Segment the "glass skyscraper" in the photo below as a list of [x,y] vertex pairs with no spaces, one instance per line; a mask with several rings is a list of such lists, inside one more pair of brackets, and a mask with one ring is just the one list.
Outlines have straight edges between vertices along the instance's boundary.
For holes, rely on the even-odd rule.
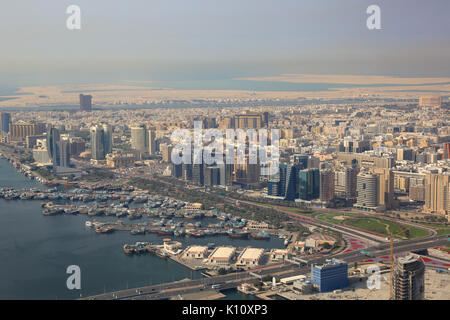
[[112,152],[112,130],[110,125],[104,124],[99,124],[91,127],[91,158],[95,160],[104,160],[107,154]]
[[320,194],[320,174],[319,169],[306,169],[304,170],[300,170],[298,174],[298,191],[299,193],[298,198],[302,200],[307,200],[307,201],[319,198]]

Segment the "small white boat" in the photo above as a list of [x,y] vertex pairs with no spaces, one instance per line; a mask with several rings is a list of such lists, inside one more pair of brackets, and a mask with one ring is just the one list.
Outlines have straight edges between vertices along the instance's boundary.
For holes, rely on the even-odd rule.
[[85,224],[86,227],[92,227],[93,225],[91,221],[86,221]]

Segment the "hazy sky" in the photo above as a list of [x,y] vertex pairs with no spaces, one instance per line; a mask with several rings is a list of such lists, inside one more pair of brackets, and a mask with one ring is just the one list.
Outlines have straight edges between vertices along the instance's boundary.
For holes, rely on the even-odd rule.
[[[2,2],[0,6],[0,84],[40,84],[110,82],[133,80],[214,79],[243,76],[274,75],[282,73],[324,73],[450,76],[450,0],[211,0],[17,0]],[[66,27],[66,8],[72,4],[80,5],[82,30],[69,31]],[[381,7],[381,30],[368,30],[366,26],[366,8],[374,3]]]

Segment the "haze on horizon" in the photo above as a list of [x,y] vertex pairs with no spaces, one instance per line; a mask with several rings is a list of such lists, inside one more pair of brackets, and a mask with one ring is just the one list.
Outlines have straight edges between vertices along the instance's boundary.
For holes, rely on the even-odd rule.
[[[116,83],[121,81],[178,80],[209,80],[256,76],[270,76],[286,73],[350,74],[409,76],[450,76],[450,25],[448,21],[450,1],[446,0],[323,0],[319,1],[301,0],[215,0],[135,0],[131,1],[85,0],[44,0],[38,1],[28,0],[2,3],[0,21],[1,48],[0,53],[0,86],[91,83],[95,82]],[[66,27],[66,8],[73,4],[80,5],[82,30],[69,31]],[[366,9],[372,3],[381,7],[381,30],[368,30],[366,26]]]

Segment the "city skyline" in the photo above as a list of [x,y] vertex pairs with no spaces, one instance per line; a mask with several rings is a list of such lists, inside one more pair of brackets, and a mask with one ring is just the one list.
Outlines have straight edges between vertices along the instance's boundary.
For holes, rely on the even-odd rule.
[[[121,1],[99,0],[27,0],[2,3],[0,22],[0,270],[0,299],[61,300],[148,300],[169,317],[221,317],[255,315],[270,318],[279,317],[290,307],[314,306],[313,301],[326,300],[394,300],[450,300],[450,32],[448,0],[279,0],[145,0]],[[201,302],[195,300],[237,300]]]

